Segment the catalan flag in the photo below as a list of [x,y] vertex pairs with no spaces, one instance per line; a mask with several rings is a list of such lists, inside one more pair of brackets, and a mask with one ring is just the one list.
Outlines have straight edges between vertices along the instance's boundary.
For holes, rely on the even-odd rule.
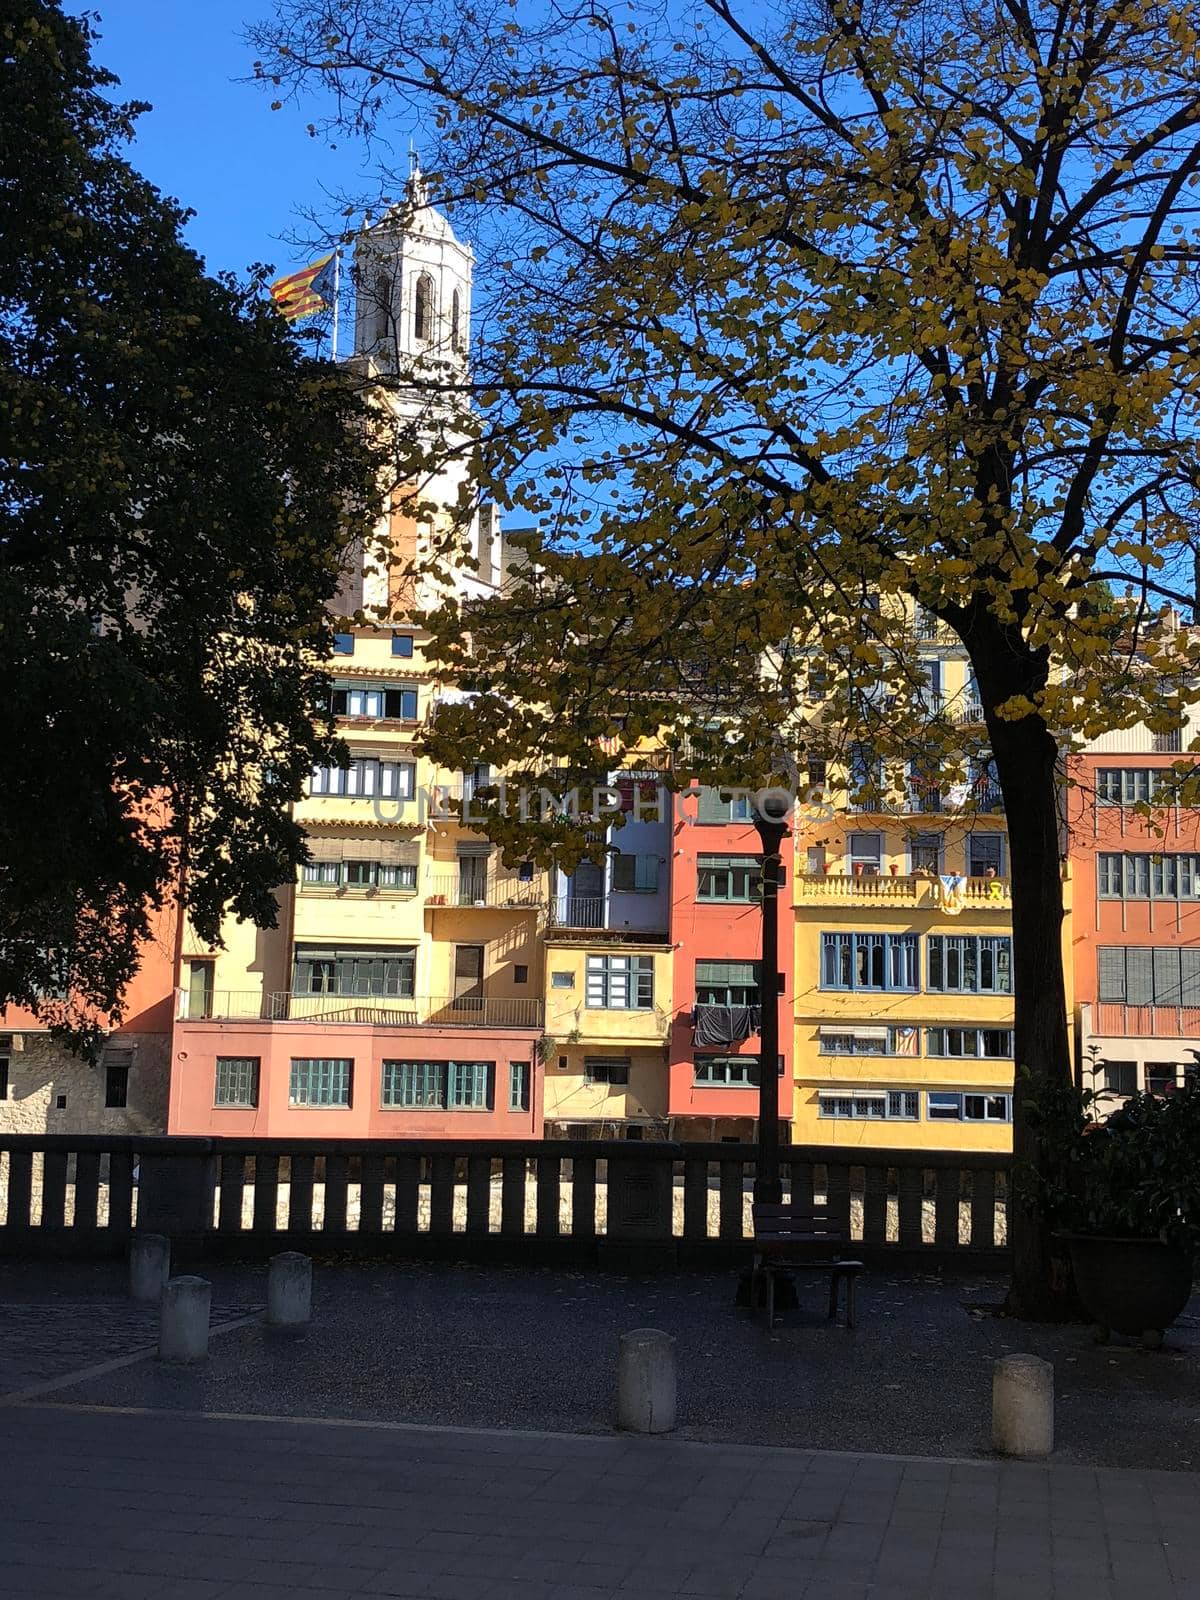
[[324,309],[332,302],[335,294],[335,251],[293,274],[275,281],[269,288],[274,305],[289,322],[294,322]]

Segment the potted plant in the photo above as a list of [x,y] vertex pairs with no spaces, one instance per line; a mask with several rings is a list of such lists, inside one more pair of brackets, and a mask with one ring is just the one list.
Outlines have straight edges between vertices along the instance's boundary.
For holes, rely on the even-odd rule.
[[1070,1255],[1078,1299],[1096,1324],[1097,1338],[1106,1339],[1110,1331],[1139,1336],[1148,1348],[1158,1348],[1164,1331],[1184,1308],[1191,1294],[1194,1258],[1200,1241],[1200,1085],[1191,1080],[1186,1087],[1165,1096],[1138,1093],[1105,1118],[1095,1117],[1096,1097],[1092,1091],[1071,1091],[1049,1125],[1047,1171],[1041,1175],[1042,1198]]

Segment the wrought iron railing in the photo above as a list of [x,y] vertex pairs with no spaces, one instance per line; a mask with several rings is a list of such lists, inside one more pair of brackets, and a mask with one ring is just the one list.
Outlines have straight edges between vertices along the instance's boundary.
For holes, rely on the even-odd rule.
[[542,1026],[543,1006],[541,999],[529,997],[497,997],[485,995],[435,996],[343,995],[219,990],[199,1002],[180,992],[179,1020],[199,1021],[256,1020],[283,1022],[349,1023],[380,1026],[418,1026],[437,1025],[536,1028]]

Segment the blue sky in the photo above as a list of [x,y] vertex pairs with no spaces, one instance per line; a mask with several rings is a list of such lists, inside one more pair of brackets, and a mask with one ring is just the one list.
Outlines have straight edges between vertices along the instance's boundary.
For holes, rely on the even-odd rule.
[[272,261],[283,274],[308,260],[304,248],[285,242],[284,236],[306,226],[299,214],[304,208],[320,209],[334,222],[333,193],[364,188],[361,147],[332,150],[307,134],[306,123],[313,110],[289,106],[272,113],[269,94],[253,84],[235,81],[251,75],[254,52],[239,36],[247,24],[270,14],[270,0],[93,0],[88,4],[65,0],[69,11],[97,10],[100,18],[96,59],[123,80],[119,98],[149,101],[154,109],[143,116],[130,159],[149,180],[196,212],[187,236],[212,271],[227,269],[241,274],[252,261]]

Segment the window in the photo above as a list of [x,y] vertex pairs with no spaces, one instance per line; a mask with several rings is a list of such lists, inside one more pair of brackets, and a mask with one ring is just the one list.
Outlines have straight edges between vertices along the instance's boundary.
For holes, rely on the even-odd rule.
[[818,1096],[819,1117],[823,1118],[859,1120],[884,1120],[887,1114],[887,1097],[884,1092],[863,1094],[859,1093],[843,1095],[822,1094]]
[[406,1061],[386,1060],[382,1062],[381,1079],[381,1102],[384,1107],[408,1109],[444,1109],[444,1063],[424,1061]]
[[1013,1054],[1013,1035],[1011,1029],[963,1027],[936,1027],[926,1029],[926,1054],[932,1057],[1011,1058]]
[[1011,1096],[1006,1093],[946,1093],[929,1091],[927,1095],[927,1114],[931,1120],[945,1120],[1005,1123],[1011,1120]]
[[919,1116],[919,1092],[906,1091],[871,1091],[842,1094],[820,1094],[817,1099],[820,1118],[855,1120],[917,1120]]
[[105,1073],[105,1107],[111,1109],[116,1108],[125,1109],[128,1104],[128,1086],[133,1054],[131,1049],[113,1049],[104,1051],[103,1062]]
[[527,1112],[530,1107],[530,1063],[526,1061],[509,1062],[509,1112]]
[[1145,1068],[1147,1089],[1150,1094],[1160,1096],[1173,1093],[1178,1086],[1179,1080],[1178,1068],[1174,1062],[1147,1062]]
[[392,634],[391,645],[391,656],[412,659],[414,652],[414,640],[411,634]]
[[514,964],[514,973],[513,980],[514,984],[524,984],[528,983],[529,975],[529,969],[527,964]]
[[819,1029],[819,1053],[823,1055],[873,1055],[877,1056],[916,1055],[916,1029],[908,1027],[845,1024],[845,1025]]
[[878,876],[882,868],[882,835],[877,832],[864,833],[860,832],[849,835],[849,854],[851,870],[857,875]]
[[827,989],[916,991],[918,985],[917,934],[822,933],[821,987]]
[[933,992],[988,993],[1011,993],[1011,940],[1007,937],[988,937],[928,935],[927,940],[927,988]]
[[631,1061],[628,1057],[584,1057],[584,1074],[586,1082],[622,1086],[628,1085]]
[[331,693],[331,711],[333,715],[343,717],[414,721],[418,716],[418,690],[414,687],[393,687],[361,683],[335,683]]
[[850,746],[848,769],[848,787],[850,791],[851,809],[859,811],[878,811],[882,804],[884,789],[883,763],[871,747],[861,743],[856,743]]
[[484,762],[475,764],[471,769],[464,770],[462,777],[463,801],[467,802],[475,798],[484,790],[492,786],[492,771],[489,763]]
[[1102,1081],[1106,1092],[1123,1096],[1131,1096],[1137,1094],[1137,1063],[1132,1061],[1102,1061],[1098,1064],[1102,1072]]
[[1200,1006],[1200,948],[1183,947],[1102,947],[1099,952],[1099,1001],[1140,1005]]
[[408,801],[414,798],[416,769],[413,763],[382,762],[369,757],[353,757],[348,768],[334,767],[317,767],[312,770],[309,792],[313,795],[333,795],[357,798],[376,797]]
[[460,352],[462,348],[461,313],[461,299],[459,290],[455,289],[452,294],[451,303],[450,330],[450,341],[452,350],[456,353]]
[[551,972],[551,987],[558,989],[570,989],[574,987],[574,976],[573,972],[560,970]]
[[911,837],[909,848],[909,867],[911,872],[923,871],[938,875],[941,871],[943,836],[938,833],[922,833]]
[[1182,752],[1182,730],[1180,726],[1163,732],[1157,732],[1153,733],[1152,751],[1157,754],[1173,754]]
[[909,809],[919,813],[937,813],[943,810],[942,781],[936,771],[917,761],[909,763],[908,783],[909,787]]
[[694,1063],[694,1085],[699,1086],[747,1087],[757,1086],[760,1081],[760,1058],[755,1055],[727,1056],[712,1056],[696,1055]]
[[750,822],[754,820],[752,802],[748,792],[724,790],[704,786],[700,791],[698,806],[698,822],[702,824],[716,824],[736,822]]
[[495,1064],[491,1062],[384,1060],[381,1072],[381,1105],[387,1109],[432,1110],[492,1110],[492,1084]]
[[460,1062],[450,1061],[447,1066],[447,1109],[491,1110],[491,1090],[492,1064],[485,1062]]
[[973,877],[982,877],[987,875],[989,868],[997,876],[1004,876],[1004,836],[997,833],[970,834],[967,841],[967,875]]
[[696,962],[696,1005],[749,1006],[758,1004],[759,963],[752,961],[705,960]]
[[586,959],[586,1007],[593,1009],[653,1009],[653,958],[649,956],[612,956],[588,955]]
[[335,633],[333,637],[333,653],[340,655],[354,655],[354,635],[349,633]]
[[1200,898],[1200,855],[1189,853],[1162,854],[1158,853],[1103,853],[1097,856],[1097,892],[1101,898],[1190,900]]
[[701,902],[749,903],[760,898],[761,860],[754,856],[729,856],[699,855],[697,898]]
[[374,281],[374,342],[382,341],[389,336],[393,290],[393,279],[387,272],[381,271],[376,274]]
[[417,867],[415,863],[382,863],[375,861],[347,861],[343,862],[310,862],[305,864],[303,874],[304,884],[322,887],[377,888],[388,890],[415,891],[417,886]]
[[349,996],[388,996],[411,998],[415,992],[415,949],[411,947],[324,947],[297,944],[295,954],[293,994],[319,994]]
[[350,1103],[352,1063],[350,1059],[308,1058],[292,1058],[290,1067],[289,1102],[290,1106],[325,1107],[349,1107]]
[[656,891],[658,886],[658,856],[650,854],[618,854],[612,860],[612,889],[617,892],[629,892],[648,893]]
[[188,1017],[194,1020],[211,1017],[213,1008],[215,964],[213,960],[192,960],[187,963]]
[[0,1056],[0,1101],[7,1100],[9,1096],[9,1075],[10,1063],[8,1058]]
[[413,331],[415,341],[426,343],[433,338],[434,302],[434,286],[432,277],[426,273],[421,273],[415,281]]
[[237,1108],[255,1108],[258,1104],[260,1058],[217,1057],[216,1064],[214,1103],[216,1107]]
[[1097,769],[1097,801],[1102,805],[1121,805],[1128,806],[1157,803],[1163,786],[1164,770],[1159,768],[1118,768],[1114,769]]

